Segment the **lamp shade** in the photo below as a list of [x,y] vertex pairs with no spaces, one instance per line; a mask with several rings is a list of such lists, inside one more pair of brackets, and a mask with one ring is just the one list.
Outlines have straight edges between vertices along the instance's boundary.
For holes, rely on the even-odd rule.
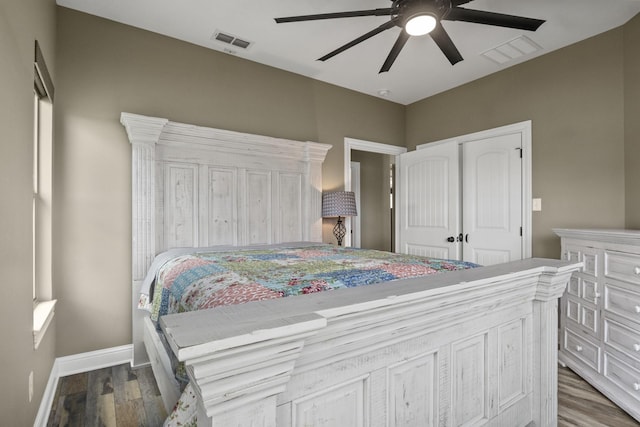
[[336,217],[357,216],[357,212],[354,192],[350,191],[337,191],[339,192],[323,193],[322,198],[322,217]]

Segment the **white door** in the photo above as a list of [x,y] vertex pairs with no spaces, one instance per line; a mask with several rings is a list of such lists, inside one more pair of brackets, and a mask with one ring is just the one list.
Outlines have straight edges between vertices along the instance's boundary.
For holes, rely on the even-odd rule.
[[463,259],[483,265],[495,264],[522,259],[522,186],[521,135],[517,133],[483,139],[462,144],[462,162],[463,166],[462,199],[463,212],[462,221],[462,230],[464,234],[463,249]]
[[523,232],[523,223],[530,223],[529,217],[525,222],[527,204],[524,196],[523,174],[522,149],[529,146],[530,142],[525,144],[523,134],[530,141],[530,122],[518,124],[422,146],[416,151],[398,156],[397,247],[398,252],[450,259],[462,259],[484,265],[490,265],[530,257],[530,250],[525,251]]
[[403,253],[447,259],[460,259],[460,244],[456,242],[459,228],[459,182],[458,143],[437,144],[427,149],[410,152],[397,157],[397,186],[398,198],[396,202],[398,207],[397,226],[399,244],[396,250]]

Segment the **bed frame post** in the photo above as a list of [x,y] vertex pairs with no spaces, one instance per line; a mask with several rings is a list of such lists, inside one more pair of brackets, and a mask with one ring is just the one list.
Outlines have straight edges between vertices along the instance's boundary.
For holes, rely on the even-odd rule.
[[[143,313],[137,309],[137,301],[140,294],[140,286],[156,254],[155,239],[155,151],[161,132],[169,120],[126,113],[121,113],[121,123],[125,126],[132,148],[132,278],[133,282],[132,291],[132,325],[142,324]],[[133,335],[132,339],[134,345],[133,366],[137,366],[148,362],[148,357],[144,348],[142,328],[132,327]]]
[[553,274],[541,274],[539,280],[535,298],[533,302],[533,381],[533,425],[540,426],[557,426],[557,392],[558,336],[558,300],[562,295],[571,275],[571,272],[559,273]]
[[[327,318],[314,313],[286,318],[282,320],[276,320],[281,326],[254,331],[249,334],[218,342],[211,347],[206,345],[177,350],[178,359],[185,362],[191,385],[197,397],[197,418],[199,427],[234,426],[277,427],[277,396],[286,389],[297,361],[300,356],[306,340],[327,326]],[[164,331],[171,334],[170,328]]]

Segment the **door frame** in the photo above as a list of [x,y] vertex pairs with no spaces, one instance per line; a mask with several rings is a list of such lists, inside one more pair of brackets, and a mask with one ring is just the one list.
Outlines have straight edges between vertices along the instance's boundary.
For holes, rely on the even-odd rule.
[[[407,152],[406,147],[403,147],[392,145],[346,137],[344,139],[344,161],[343,165],[344,177],[344,187],[345,191],[352,191],[351,168],[351,150],[356,150],[396,156]],[[345,220],[346,234],[344,240],[345,247],[351,246],[351,217],[346,217]]]
[[529,120],[508,125],[455,137],[430,143],[421,144],[416,146],[416,150],[424,149],[433,144],[442,144],[455,142],[459,145],[481,139],[500,136],[508,134],[520,133],[522,142],[522,220],[523,228],[522,253],[523,259],[532,258],[532,133],[531,129],[533,121]]
[[[351,169],[351,190],[354,191],[355,195],[357,209],[360,210],[361,205],[360,172],[360,162],[356,162],[352,161],[350,171]],[[351,226],[353,231],[350,235],[356,235],[352,242],[353,247],[360,248],[361,246],[361,216],[359,215],[352,220]]]

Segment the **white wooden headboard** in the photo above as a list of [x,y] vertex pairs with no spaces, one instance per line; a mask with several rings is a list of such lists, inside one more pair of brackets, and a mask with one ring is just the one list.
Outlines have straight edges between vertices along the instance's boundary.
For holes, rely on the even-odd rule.
[[142,326],[137,324],[141,316],[136,309],[140,285],[156,255],[165,250],[177,247],[203,247],[217,245],[239,245],[267,244],[294,241],[322,241],[321,201],[322,185],[322,163],[331,145],[288,140],[172,122],[163,118],[152,117],[122,112],[120,121],[125,127],[132,146],[132,224],[133,336],[136,364],[144,361],[140,334]]
[[266,244],[292,241],[322,241],[321,206],[322,180],[322,164],[330,145],[273,138],[172,122],[166,119],[123,113],[121,119],[132,145],[133,249],[133,280],[142,280],[155,255],[167,249],[177,247],[202,247],[216,245],[234,245]]

